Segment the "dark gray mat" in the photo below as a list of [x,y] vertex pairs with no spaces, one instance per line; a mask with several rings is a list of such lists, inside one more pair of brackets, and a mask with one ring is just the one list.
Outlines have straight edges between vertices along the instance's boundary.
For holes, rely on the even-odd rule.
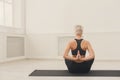
[[88,73],[69,73],[68,70],[36,70],[32,72],[29,76],[60,76],[64,77],[71,76],[77,76],[75,77],[82,76],[87,76],[85,77],[89,76],[87,77],[93,77],[97,76],[101,77],[99,76],[104,77],[120,77],[120,70],[92,70]]

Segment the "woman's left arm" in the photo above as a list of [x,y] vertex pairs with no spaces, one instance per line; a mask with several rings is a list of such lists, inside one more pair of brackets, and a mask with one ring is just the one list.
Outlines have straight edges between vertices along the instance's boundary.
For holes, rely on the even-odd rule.
[[89,55],[82,59],[85,61],[87,61],[92,59],[96,56],[95,55],[94,51],[89,41],[87,41],[87,49],[89,53]]

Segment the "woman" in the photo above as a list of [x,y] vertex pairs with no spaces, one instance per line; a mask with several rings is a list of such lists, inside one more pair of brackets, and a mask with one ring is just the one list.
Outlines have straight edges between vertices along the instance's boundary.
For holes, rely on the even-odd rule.
[[[91,45],[89,41],[85,40],[82,38],[81,38],[83,31],[83,29],[81,25],[77,25],[76,27],[75,25],[75,39],[71,40],[72,41],[69,41],[65,49],[63,57],[64,57],[66,66],[67,66],[69,72],[74,73],[85,73],[89,72],[93,63],[95,57],[94,52],[94,50],[93,50]],[[72,55],[73,56],[68,55],[68,54],[71,49]],[[86,56],[86,52],[88,49],[89,54],[90,55]]]

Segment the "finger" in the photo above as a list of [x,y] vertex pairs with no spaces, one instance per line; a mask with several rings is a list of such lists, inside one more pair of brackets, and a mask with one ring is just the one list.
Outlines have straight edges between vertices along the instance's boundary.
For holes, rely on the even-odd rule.
[[79,56],[82,56],[80,54],[80,50],[79,52]]
[[80,53],[78,49],[78,55]]
[[79,57],[79,54],[75,55],[78,57]]
[[79,55],[80,56],[81,56],[80,52]]
[[79,50],[79,54],[80,56],[80,52]]
[[78,55],[75,57],[78,58]]
[[78,55],[79,53],[79,49],[77,53]]
[[78,54],[81,58],[80,52],[81,51],[77,52],[80,54]]
[[77,55],[77,58],[79,58],[79,55]]
[[77,54],[79,57],[79,50]]
[[81,57],[80,53],[79,56],[80,57]]

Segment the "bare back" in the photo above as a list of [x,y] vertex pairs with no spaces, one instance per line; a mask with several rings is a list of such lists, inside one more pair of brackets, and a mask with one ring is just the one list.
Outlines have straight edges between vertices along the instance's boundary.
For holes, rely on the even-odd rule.
[[[71,50],[75,50],[77,47],[77,42],[75,40],[71,40],[70,43],[70,48]],[[80,45],[82,49],[82,50],[86,51],[87,49],[87,41],[86,40],[82,40],[81,44]],[[76,55],[73,55],[73,57],[76,57]],[[84,55],[83,57],[85,57]]]

